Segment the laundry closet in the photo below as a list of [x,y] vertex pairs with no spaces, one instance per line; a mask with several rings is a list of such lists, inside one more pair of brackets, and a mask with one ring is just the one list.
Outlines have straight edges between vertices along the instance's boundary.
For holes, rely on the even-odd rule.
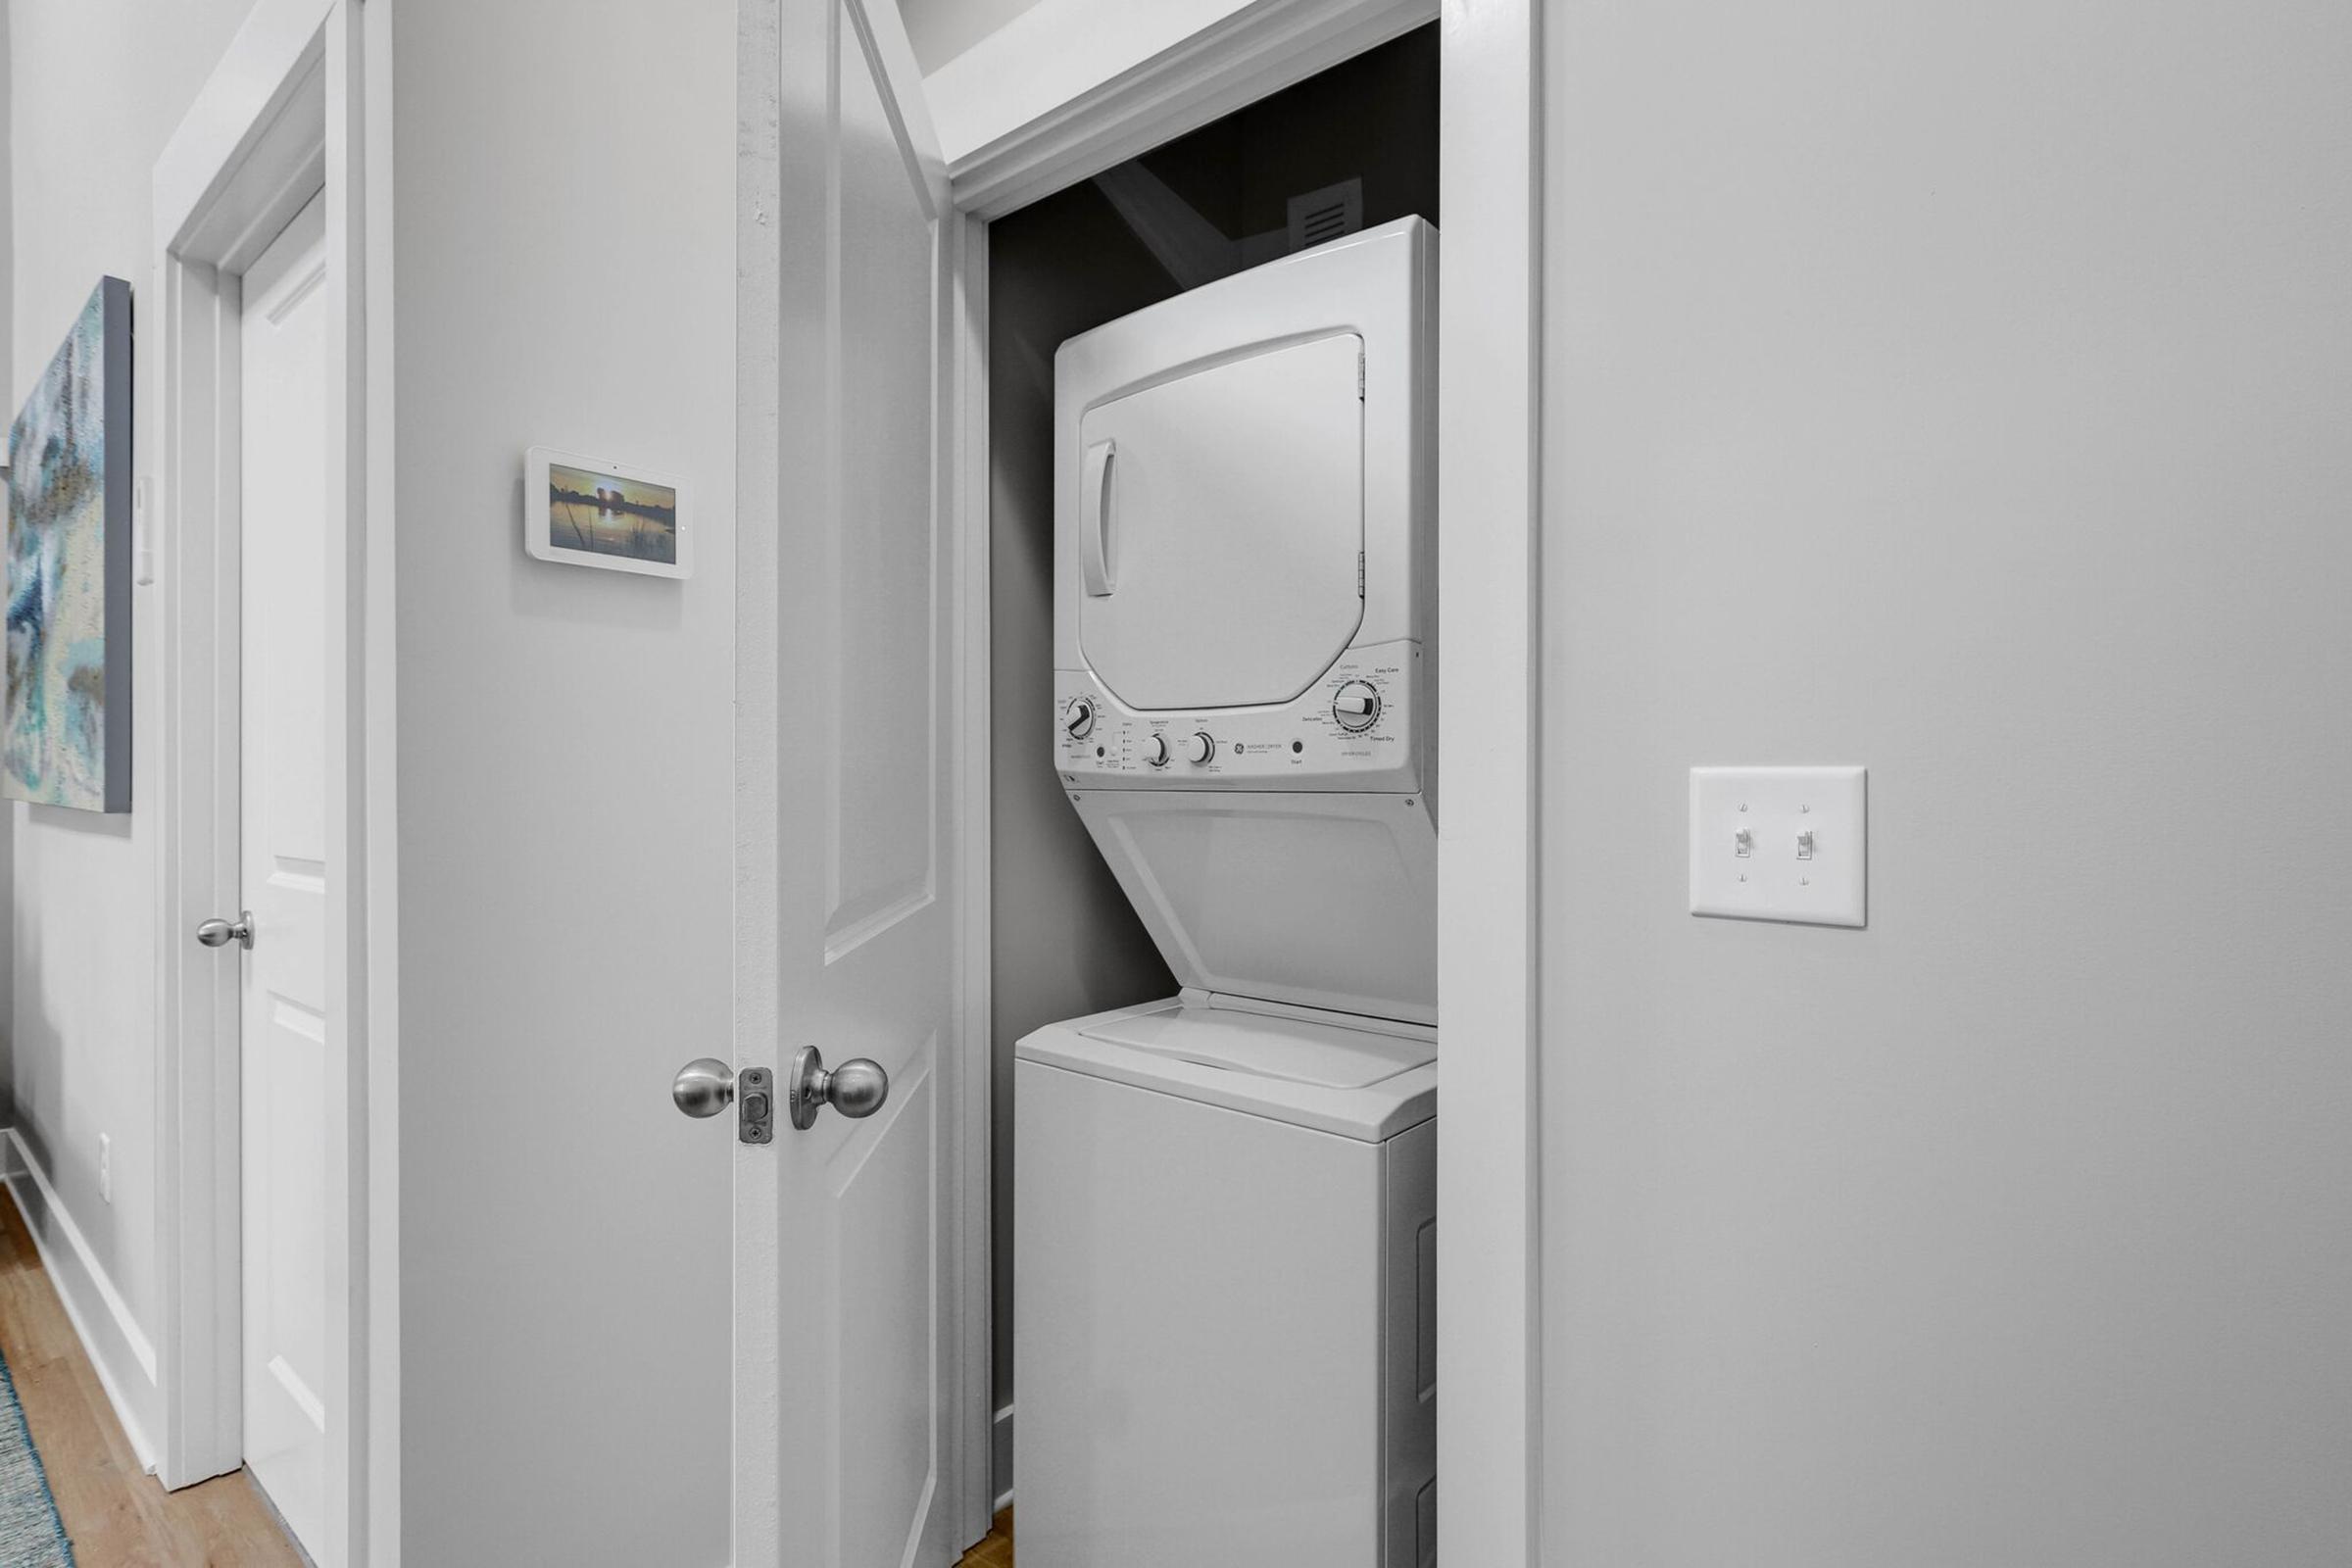
[[1437,28],[1407,34],[989,226],[993,1350],[1001,1490],[1014,1492],[1023,1568],[1191,1563],[1385,1568],[1435,1561],[1436,722]]

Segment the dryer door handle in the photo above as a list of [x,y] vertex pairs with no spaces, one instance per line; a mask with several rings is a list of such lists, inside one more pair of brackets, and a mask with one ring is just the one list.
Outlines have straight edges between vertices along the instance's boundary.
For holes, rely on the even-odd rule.
[[1098,597],[1108,596],[1116,589],[1111,567],[1110,533],[1111,478],[1116,443],[1107,439],[1090,445],[1085,452],[1080,531],[1083,575],[1087,595]]

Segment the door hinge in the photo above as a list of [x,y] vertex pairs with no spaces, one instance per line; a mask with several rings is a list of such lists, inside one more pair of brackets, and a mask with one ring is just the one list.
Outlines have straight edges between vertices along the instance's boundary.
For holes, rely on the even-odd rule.
[[1365,399],[1365,353],[1359,349],[1358,364],[1358,392],[1359,402]]
[[1357,568],[1357,590],[1359,599],[1363,599],[1365,592],[1365,553],[1359,549]]

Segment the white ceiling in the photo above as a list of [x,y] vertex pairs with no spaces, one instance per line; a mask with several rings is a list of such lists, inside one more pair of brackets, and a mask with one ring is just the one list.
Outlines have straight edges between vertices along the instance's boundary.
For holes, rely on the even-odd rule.
[[900,0],[901,11],[919,68],[926,76],[1038,4],[1041,0]]

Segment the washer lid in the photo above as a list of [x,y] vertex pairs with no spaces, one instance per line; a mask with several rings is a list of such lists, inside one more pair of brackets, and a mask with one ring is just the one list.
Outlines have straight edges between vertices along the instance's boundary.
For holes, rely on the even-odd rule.
[[1361,1029],[1337,1016],[1325,1023],[1239,999],[1213,998],[1190,988],[1174,999],[1045,1026],[1020,1039],[1014,1050],[1019,1060],[1373,1144],[1428,1120],[1436,1112],[1437,1075],[1433,1030],[1367,1020]]
[[1240,1073],[1328,1089],[1361,1089],[1436,1059],[1436,1046],[1428,1040],[1396,1037],[1293,1018],[1200,1007],[1175,1006],[1164,1010],[1116,1016],[1080,1032],[1088,1038],[1115,1043],[1170,1058]]
[[1363,470],[1362,337],[1348,332],[1266,349],[1191,371],[1088,409],[1080,422],[1077,530],[1084,576],[1078,617],[1079,648],[1096,674],[1126,706],[1143,710],[1285,704],[1304,692],[1346,650],[1362,619]]

